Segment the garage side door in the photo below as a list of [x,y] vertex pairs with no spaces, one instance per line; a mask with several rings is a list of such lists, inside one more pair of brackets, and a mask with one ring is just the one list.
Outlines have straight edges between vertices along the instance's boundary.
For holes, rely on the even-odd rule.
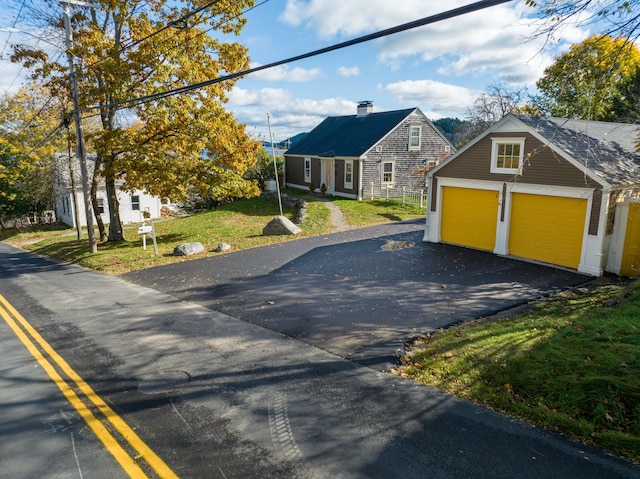
[[515,193],[511,197],[512,204],[509,237],[509,253],[516,256],[576,269],[579,265],[583,239],[587,205],[587,200],[578,198],[570,198],[529,194]]
[[628,216],[620,274],[623,276],[634,277],[640,275],[640,204],[632,202],[629,206]]
[[442,191],[441,240],[446,242],[486,250],[493,251],[495,245],[499,195],[498,191],[451,187],[443,187]]

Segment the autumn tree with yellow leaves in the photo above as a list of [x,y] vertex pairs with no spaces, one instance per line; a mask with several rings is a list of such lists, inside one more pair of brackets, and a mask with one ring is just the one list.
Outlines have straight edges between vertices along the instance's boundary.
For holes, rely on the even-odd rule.
[[[635,122],[640,116],[640,112],[637,108],[640,97],[636,79],[640,76],[640,51],[628,38],[615,38],[604,35],[594,35],[571,47],[569,51],[559,56],[552,65],[546,69],[542,78],[538,80],[537,86],[540,91],[539,106],[542,111],[553,116],[605,121]],[[632,106],[636,107],[635,113]]]
[[14,221],[24,220],[26,216],[37,221],[42,220],[46,212],[54,208],[54,194],[51,180],[53,167],[52,156],[54,152],[64,148],[67,135],[51,134],[59,124],[63,109],[50,95],[48,91],[33,85],[28,85],[11,94],[6,92],[0,99],[0,229]]
[[[247,48],[232,39],[246,23],[241,13],[254,4],[254,0],[234,0],[171,2],[163,0],[104,0],[99,3],[99,8],[72,6],[73,45],[71,51],[77,65],[82,115],[85,119],[98,117],[98,129],[87,134],[87,145],[96,155],[94,186],[101,180],[105,181],[110,215],[108,241],[123,240],[122,226],[118,213],[117,188],[144,190],[153,195],[179,200],[185,198],[190,187],[206,194],[218,188],[235,197],[245,197],[259,194],[256,184],[241,177],[255,162],[260,146],[223,106],[235,81],[227,80],[191,90],[189,86],[245,70],[249,64]],[[52,91],[61,96],[69,95],[67,68],[41,50],[17,46],[12,57],[29,67],[37,79],[44,80]],[[50,25],[62,29],[63,23],[61,15],[46,18]],[[45,0],[50,12],[60,12],[57,1]],[[181,94],[170,94],[181,87]]]

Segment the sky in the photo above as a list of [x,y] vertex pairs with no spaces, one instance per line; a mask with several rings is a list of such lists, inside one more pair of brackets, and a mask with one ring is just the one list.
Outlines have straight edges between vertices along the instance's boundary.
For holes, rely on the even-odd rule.
[[[355,114],[358,101],[373,101],[374,112],[418,107],[432,120],[447,117],[463,118],[477,96],[490,85],[500,83],[511,88],[526,88],[534,94],[536,82],[556,57],[591,34],[586,28],[569,26],[559,31],[551,42],[545,37],[534,39],[537,10],[525,5],[525,0],[515,0],[505,4],[288,64],[254,73],[238,81],[226,106],[253,136],[267,141],[271,135],[276,142],[312,129],[326,117]],[[248,47],[252,67],[272,63],[469,4],[472,0],[449,0],[442,2],[419,0],[257,0],[256,7],[246,13],[247,23],[237,40]],[[45,45],[29,34],[2,31],[13,28],[28,31],[27,19],[16,18],[17,10],[23,0],[8,0],[14,8],[0,7],[0,93],[16,92],[26,72],[8,60],[11,44],[18,42]],[[40,0],[25,0],[34,4]]]

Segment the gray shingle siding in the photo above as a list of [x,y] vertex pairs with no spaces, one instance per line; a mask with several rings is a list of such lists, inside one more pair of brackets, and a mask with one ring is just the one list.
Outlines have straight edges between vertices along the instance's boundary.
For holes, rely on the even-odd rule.
[[[427,167],[429,161],[437,161],[443,158],[446,153],[447,149],[452,150],[451,146],[423,115],[415,113],[408,117],[392,132],[369,151],[364,161],[362,190],[364,198],[371,197],[372,183],[374,196],[381,196],[384,189],[382,185],[382,164],[387,161],[394,161],[394,176],[393,187],[416,191],[426,188],[426,175],[415,171]],[[416,151],[409,151],[409,136],[410,126],[420,124],[422,129],[420,149]]]

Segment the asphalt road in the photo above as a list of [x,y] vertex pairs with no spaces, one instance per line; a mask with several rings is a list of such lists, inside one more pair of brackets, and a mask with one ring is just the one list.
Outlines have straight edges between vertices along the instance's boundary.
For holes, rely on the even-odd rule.
[[586,275],[497,256],[489,253],[442,244],[423,243],[424,220],[374,226],[144,270],[124,275],[123,279],[161,291],[281,333],[365,365],[387,371],[408,340],[455,323],[492,314],[589,280]]
[[[405,478],[640,478],[639,467],[405,379],[380,372],[291,337],[161,292],[77,267],[40,258],[0,243],[0,292],[91,387],[179,477],[232,479],[273,478]],[[0,379],[0,478],[32,478],[124,477],[111,457],[44,374],[14,336],[6,320],[0,322],[0,345],[3,363]],[[289,252],[305,256],[314,248],[297,246],[296,242],[285,245]],[[249,263],[237,265],[239,279],[254,268]],[[290,264],[292,257],[282,265],[264,267],[271,271]],[[394,251],[398,262],[409,249]],[[331,236],[325,246],[339,243]],[[376,244],[386,243],[380,235]],[[134,461],[143,461],[133,452]]]

